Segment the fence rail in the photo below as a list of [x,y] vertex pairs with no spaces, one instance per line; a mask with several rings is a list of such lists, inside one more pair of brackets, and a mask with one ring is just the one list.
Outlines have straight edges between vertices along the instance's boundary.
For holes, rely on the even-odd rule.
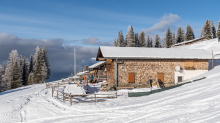
[[[52,97],[57,97],[55,98],[59,99],[64,102],[69,101],[71,106],[72,104],[72,103],[89,102],[102,102],[106,100],[102,100],[100,99],[113,98],[117,98],[117,92],[113,94],[95,94],[97,93],[91,94],[76,94],[66,93],[63,91],[59,90],[59,87],[65,87],[67,86],[63,86],[61,85],[65,85],[64,82],[60,82],[62,83],[51,84],[47,83],[46,85],[46,89],[51,88],[52,88]],[[100,98],[100,95],[104,95],[102,96]],[[91,100],[86,100],[88,99],[93,99]],[[67,84],[69,83],[65,83]]]

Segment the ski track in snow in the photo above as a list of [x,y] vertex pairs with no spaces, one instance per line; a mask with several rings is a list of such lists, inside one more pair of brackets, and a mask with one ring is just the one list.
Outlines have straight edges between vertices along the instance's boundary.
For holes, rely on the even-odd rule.
[[[207,86],[191,89],[193,90],[186,89],[187,86],[192,86],[196,85],[196,82],[184,85],[183,88],[174,89],[169,91],[165,91],[161,93],[155,94],[148,96],[129,98],[125,96],[122,96],[117,99],[111,99],[104,102],[100,102],[95,105],[94,103],[88,103],[74,104],[70,107],[68,100],[65,104],[60,100],[51,97],[51,89],[45,89],[45,86],[40,86],[38,91],[27,94],[21,96],[24,98],[24,102],[17,107],[7,113],[1,115],[1,122],[15,122],[48,123],[53,123],[57,122],[61,123],[76,122],[86,122],[109,123],[114,122],[119,123],[124,122],[128,123],[147,122],[203,122],[215,121],[220,118],[219,112],[220,106],[220,93],[210,96],[204,96],[204,98],[196,98],[199,96],[204,95],[207,91],[211,94],[219,90],[220,84],[216,82],[216,83],[205,85]],[[202,113],[205,112],[210,112],[209,110],[216,111],[212,113]],[[210,78],[218,76],[210,75],[209,79]],[[158,99],[154,97],[158,95]],[[187,91],[182,91],[185,89]]]

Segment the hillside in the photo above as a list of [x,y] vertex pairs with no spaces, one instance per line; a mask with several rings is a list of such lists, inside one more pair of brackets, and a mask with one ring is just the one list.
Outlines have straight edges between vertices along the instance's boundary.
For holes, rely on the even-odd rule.
[[[106,123],[114,122],[119,123],[130,122],[134,123],[141,122],[159,123],[158,122],[166,123],[174,122],[178,123],[183,122],[218,122],[220,118],[220,79],[220,66],[216,66],[215,68],[202,75],[195,78],[199,78],[205,76],[208,78],[202,80],[187,84],[180,87],[146,96],[138,97],[129,97],[124,92],[126,91],[119,91],[117,99],[109,99],[105,102],[91,103],[78,103],[71,106],[68,102],[64,103],[61,101],[51,97],[51,89],[45,89],[45,84],[30,85],[25,87],[23,87],[0,93],[0,122],[3,123],[26,122],[37,123],[52,123],[57,122],[61,123],[78,122],[93,122]],[[219,44],[216,39],[178,48],[205,49],[209,52],[213,49],[216,53],[220,53]]]

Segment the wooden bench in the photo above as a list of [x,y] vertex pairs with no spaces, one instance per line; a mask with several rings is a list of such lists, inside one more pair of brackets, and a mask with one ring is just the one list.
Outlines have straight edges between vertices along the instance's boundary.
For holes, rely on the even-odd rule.
[[117,89],[133,89],[135,87],[117,87]]

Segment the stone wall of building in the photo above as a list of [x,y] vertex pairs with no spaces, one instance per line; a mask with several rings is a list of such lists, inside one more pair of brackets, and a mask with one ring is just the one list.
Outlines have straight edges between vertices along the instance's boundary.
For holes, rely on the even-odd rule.
[[[172,86],[174,83],[175,79],[174,75],[176,66],[180,66],[181,69],[185,70],[186,62],[190,60],[173,60],[175,59],[169,60],[165,60],[163,59],[159,60],[153,59],[155,60],[143,60],[137,59],[139,60],[129,59],[125,59],[123,60],[118,60],[118,63],[124,63],[122,64],[118,64],[118,84],[148,84],[148,81],[149,79],[155,82],[157,81],[157,77],[158,73],[164,73],[164,82],[165,86]],[[115,72],[115,60],[112,60],[110,66],[106,65],[108,70],[107,71],[107,81],[113,83],[117,82],[116,81]],[[189,61],[193,61],[193,69],[198,70],[208,70],[208,60],[191,60]],[[128,73],[134,73],[135,75],[135,82],[133,83],[128,83]],[[110,75],[111,77],[111,82],[110,79]]]

